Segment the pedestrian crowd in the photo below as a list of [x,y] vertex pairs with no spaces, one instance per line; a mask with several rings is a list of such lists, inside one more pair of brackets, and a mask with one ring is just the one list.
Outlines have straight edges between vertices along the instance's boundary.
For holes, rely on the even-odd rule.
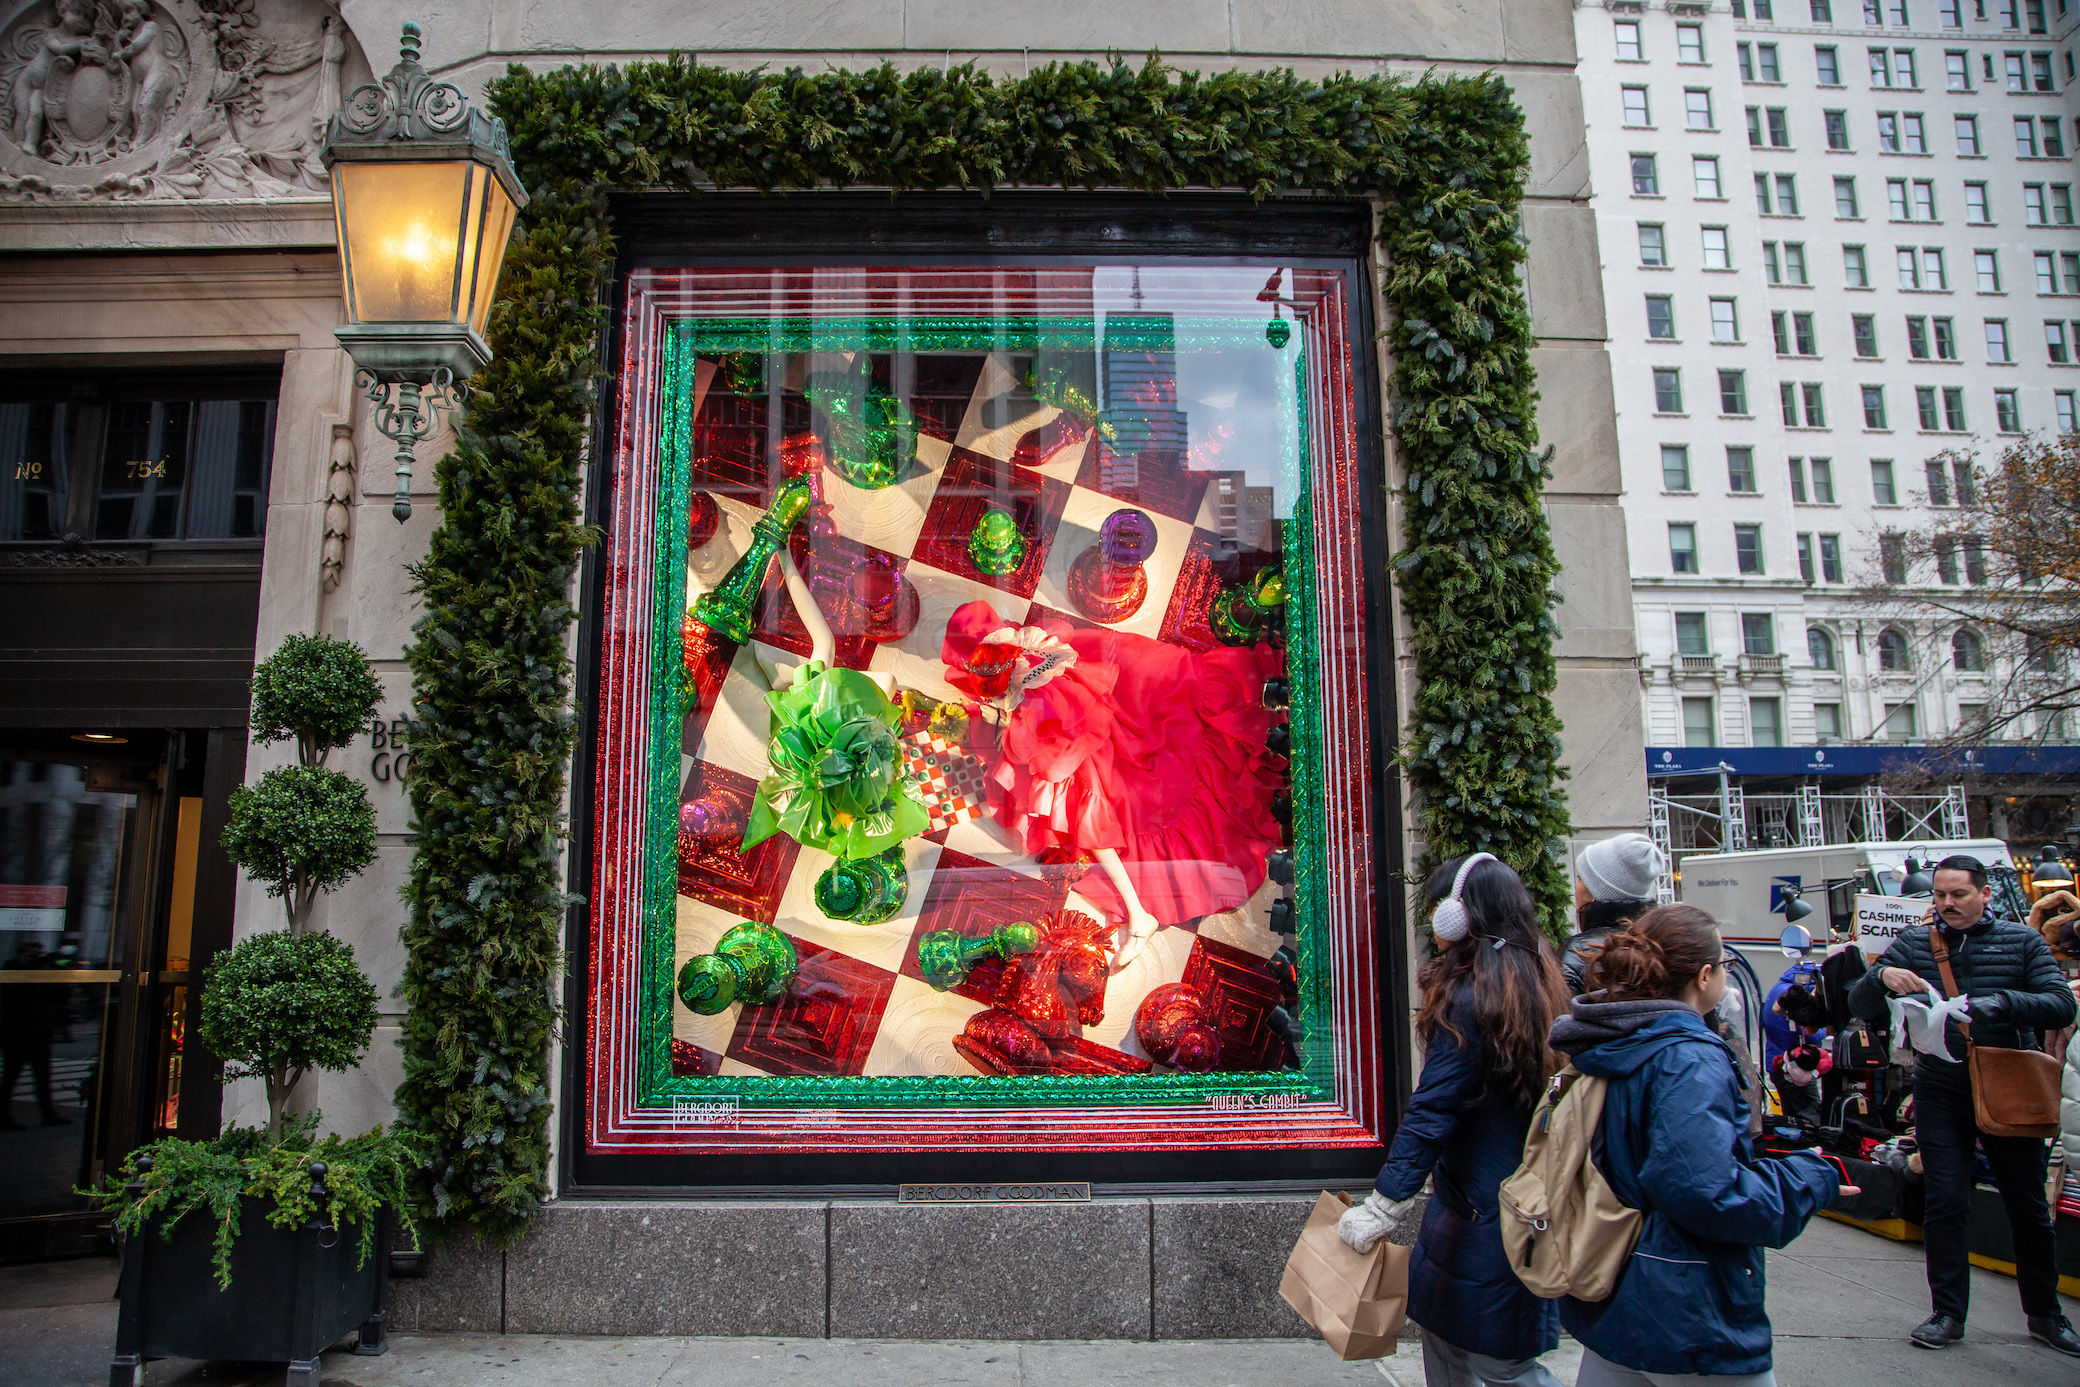
[[[1511,867],[1483,852],[1445,862],[1426,882],[1435,950],[1418,972],[1422,1073],[1372,1193],[1342,1216],[1336,1231],[1353,1250],[1370,1252],[1428,1184],[1430,1195],[1407,1265],[1407,1317],[1420,1327],[1427,1387],[1560,1386],[1541,1359],[1565,1329],[1585,1350],[1575,1387],[1775,1387],[1763,1252],[1791,1244],[1819,1211],[1859,1193],[1844,1162],[1814,1149],[1758,1149],[1762,1070],[1737,1025],[1719,922],[1693,905],[1654,903],[1659,851],[1645,835],[1626,834],[1591,845],[1576,861],[1577,934],[1558,950],[1542,935],[1531,894]],[[1966,1220],[1982,1154],[2006,1210],[2028,1332],[2051,1349],[2080,1358],[2080,1339],[2059,1307],[2044,1137],[2013,1136],[1974,1102],[1987,1051],[2032,1051],[2075,1021],[2075,997],[2042,934],[1993,910],[1984,866],[1963,855],[1938,862],[1928,928],[1904,931],[1847,995],[1854,1014],[1884,1024],[1895,996],[1969,997],[1913,1071],[1911,1109],[1927,1203],[1923,1223],[1932,1314],[1904,1332],[1917,1347],[1940,1350],[1965,1336],[1969,1280]],[[1550,1182],[1567,1171],[1568,1104],[1580,1102],[1592,1136],[1574,1154],[1579,1179],[1604,1191],[1604,1205],[1561,1198]],[[2080,1168],[2080,1034],[2066,1052],[2064,1120],[2068,1160]],[[1525,1215],[1525,1199],[1550,1197],[1551,1222]],[[1597,1256],[1616,1270],[1609,1286],[1583,1265]]]

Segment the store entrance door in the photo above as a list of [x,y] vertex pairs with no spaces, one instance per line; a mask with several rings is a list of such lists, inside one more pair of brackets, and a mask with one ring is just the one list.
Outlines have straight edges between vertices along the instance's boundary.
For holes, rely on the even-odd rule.
[[91,1250],[106,1224],[75,1191],[100,1181],[135,1146],[172,1131],[176,1120],[200,802],[165,793],[170,771],[164,737],[134,732],[124,734],[36,735],[32,740],[0,743],[0,1100],[0,1259],[15,1260]]

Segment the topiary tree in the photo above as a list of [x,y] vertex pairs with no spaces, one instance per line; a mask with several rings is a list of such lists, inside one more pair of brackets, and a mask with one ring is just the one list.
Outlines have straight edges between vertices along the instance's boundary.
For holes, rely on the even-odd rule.
[[268,1138],[279,1142],[286,1101],[298,1082],[312,1069],[340,1072],[353,1068],[371,1041],[377,1018],[377,990],[355,962],[351,947],[327,934],[272,931],[249,936],[206,968],[198,1028],[202,1041],[227,1063],[226,1078],[258,1077],[265,1081],[269,1110]]
[[358,646],[321,635],[292,634],[253,674],[252,736],[260,744],[292,739],[297,743],[299,765],[266,771],[255,785],[232,792],[228,824],[221,840],[230,858],[285,903],[292,932],[304,930],[317,896],[344,883],[374,860],[375,819],[365,787],[349,776],[322,766],[331,748],[346,745],[370,719],[382,693],[365,654]]

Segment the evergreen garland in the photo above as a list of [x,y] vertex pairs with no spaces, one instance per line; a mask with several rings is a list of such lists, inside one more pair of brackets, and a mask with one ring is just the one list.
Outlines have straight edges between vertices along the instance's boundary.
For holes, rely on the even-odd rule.
[[1548,845],[1566,830],[1557,734],[1551,582],[1557,567],[1541,509],[1518,209],[1529,144],[1506,86],[1498,77],[1300,79],[1288,71],[1179,73],[1152,57],[1143,65],[1051,64],[1002,82],[974,68],[741,73],[675,60],[533,73],[515,65],[489,88],[531,195],[490,326],[494,363],[474,380],[460,447],[438,467],[443,522],[416,577],[428,609],[410,653],[418,690],[410,785],[419,843],[411,880],[404,1114],[436,1141],[435,1213],[510,1241],[546,1191],[547,1051],[553,1023],[559,817],[573,737],[565,643],[579,527],[580,463],[597,389],[597,337],[613,265],[607,190],[1051,187],[1238,190],[1256,198],[1290,188],[1381,199],[1379,238],[1391,261],[1383,281],[1397,363],[1389,390],[1408,474],[1403,551],[1395,562],[1421,681],[1400,762],[1419,793],[1427,865],[1459,852],[1486,848],[1523,870],[1552,927],[1567,910],[1565,879]]

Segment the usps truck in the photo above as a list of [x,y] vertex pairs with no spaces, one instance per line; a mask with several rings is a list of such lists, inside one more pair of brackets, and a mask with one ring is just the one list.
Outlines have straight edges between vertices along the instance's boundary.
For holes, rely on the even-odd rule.
[[2026,918],[2028,907],[2008,846],[1998,839],[1867,842],[1689,855],[1681,859],[1678,897],[1705,910],[1721,922],[1723,937],[1749,960],[1766,990],[1790,963],[1779,947],[1790,893],[1796,893],[1814,908],[1803,922],[1823,949],[1832,929],[1835,939],[1854,938],[1856,894],[1900,895],[1908,857],[1927,867],[1949,855],[1970,855],[1987,866],[1996,908],[2016,919]]

